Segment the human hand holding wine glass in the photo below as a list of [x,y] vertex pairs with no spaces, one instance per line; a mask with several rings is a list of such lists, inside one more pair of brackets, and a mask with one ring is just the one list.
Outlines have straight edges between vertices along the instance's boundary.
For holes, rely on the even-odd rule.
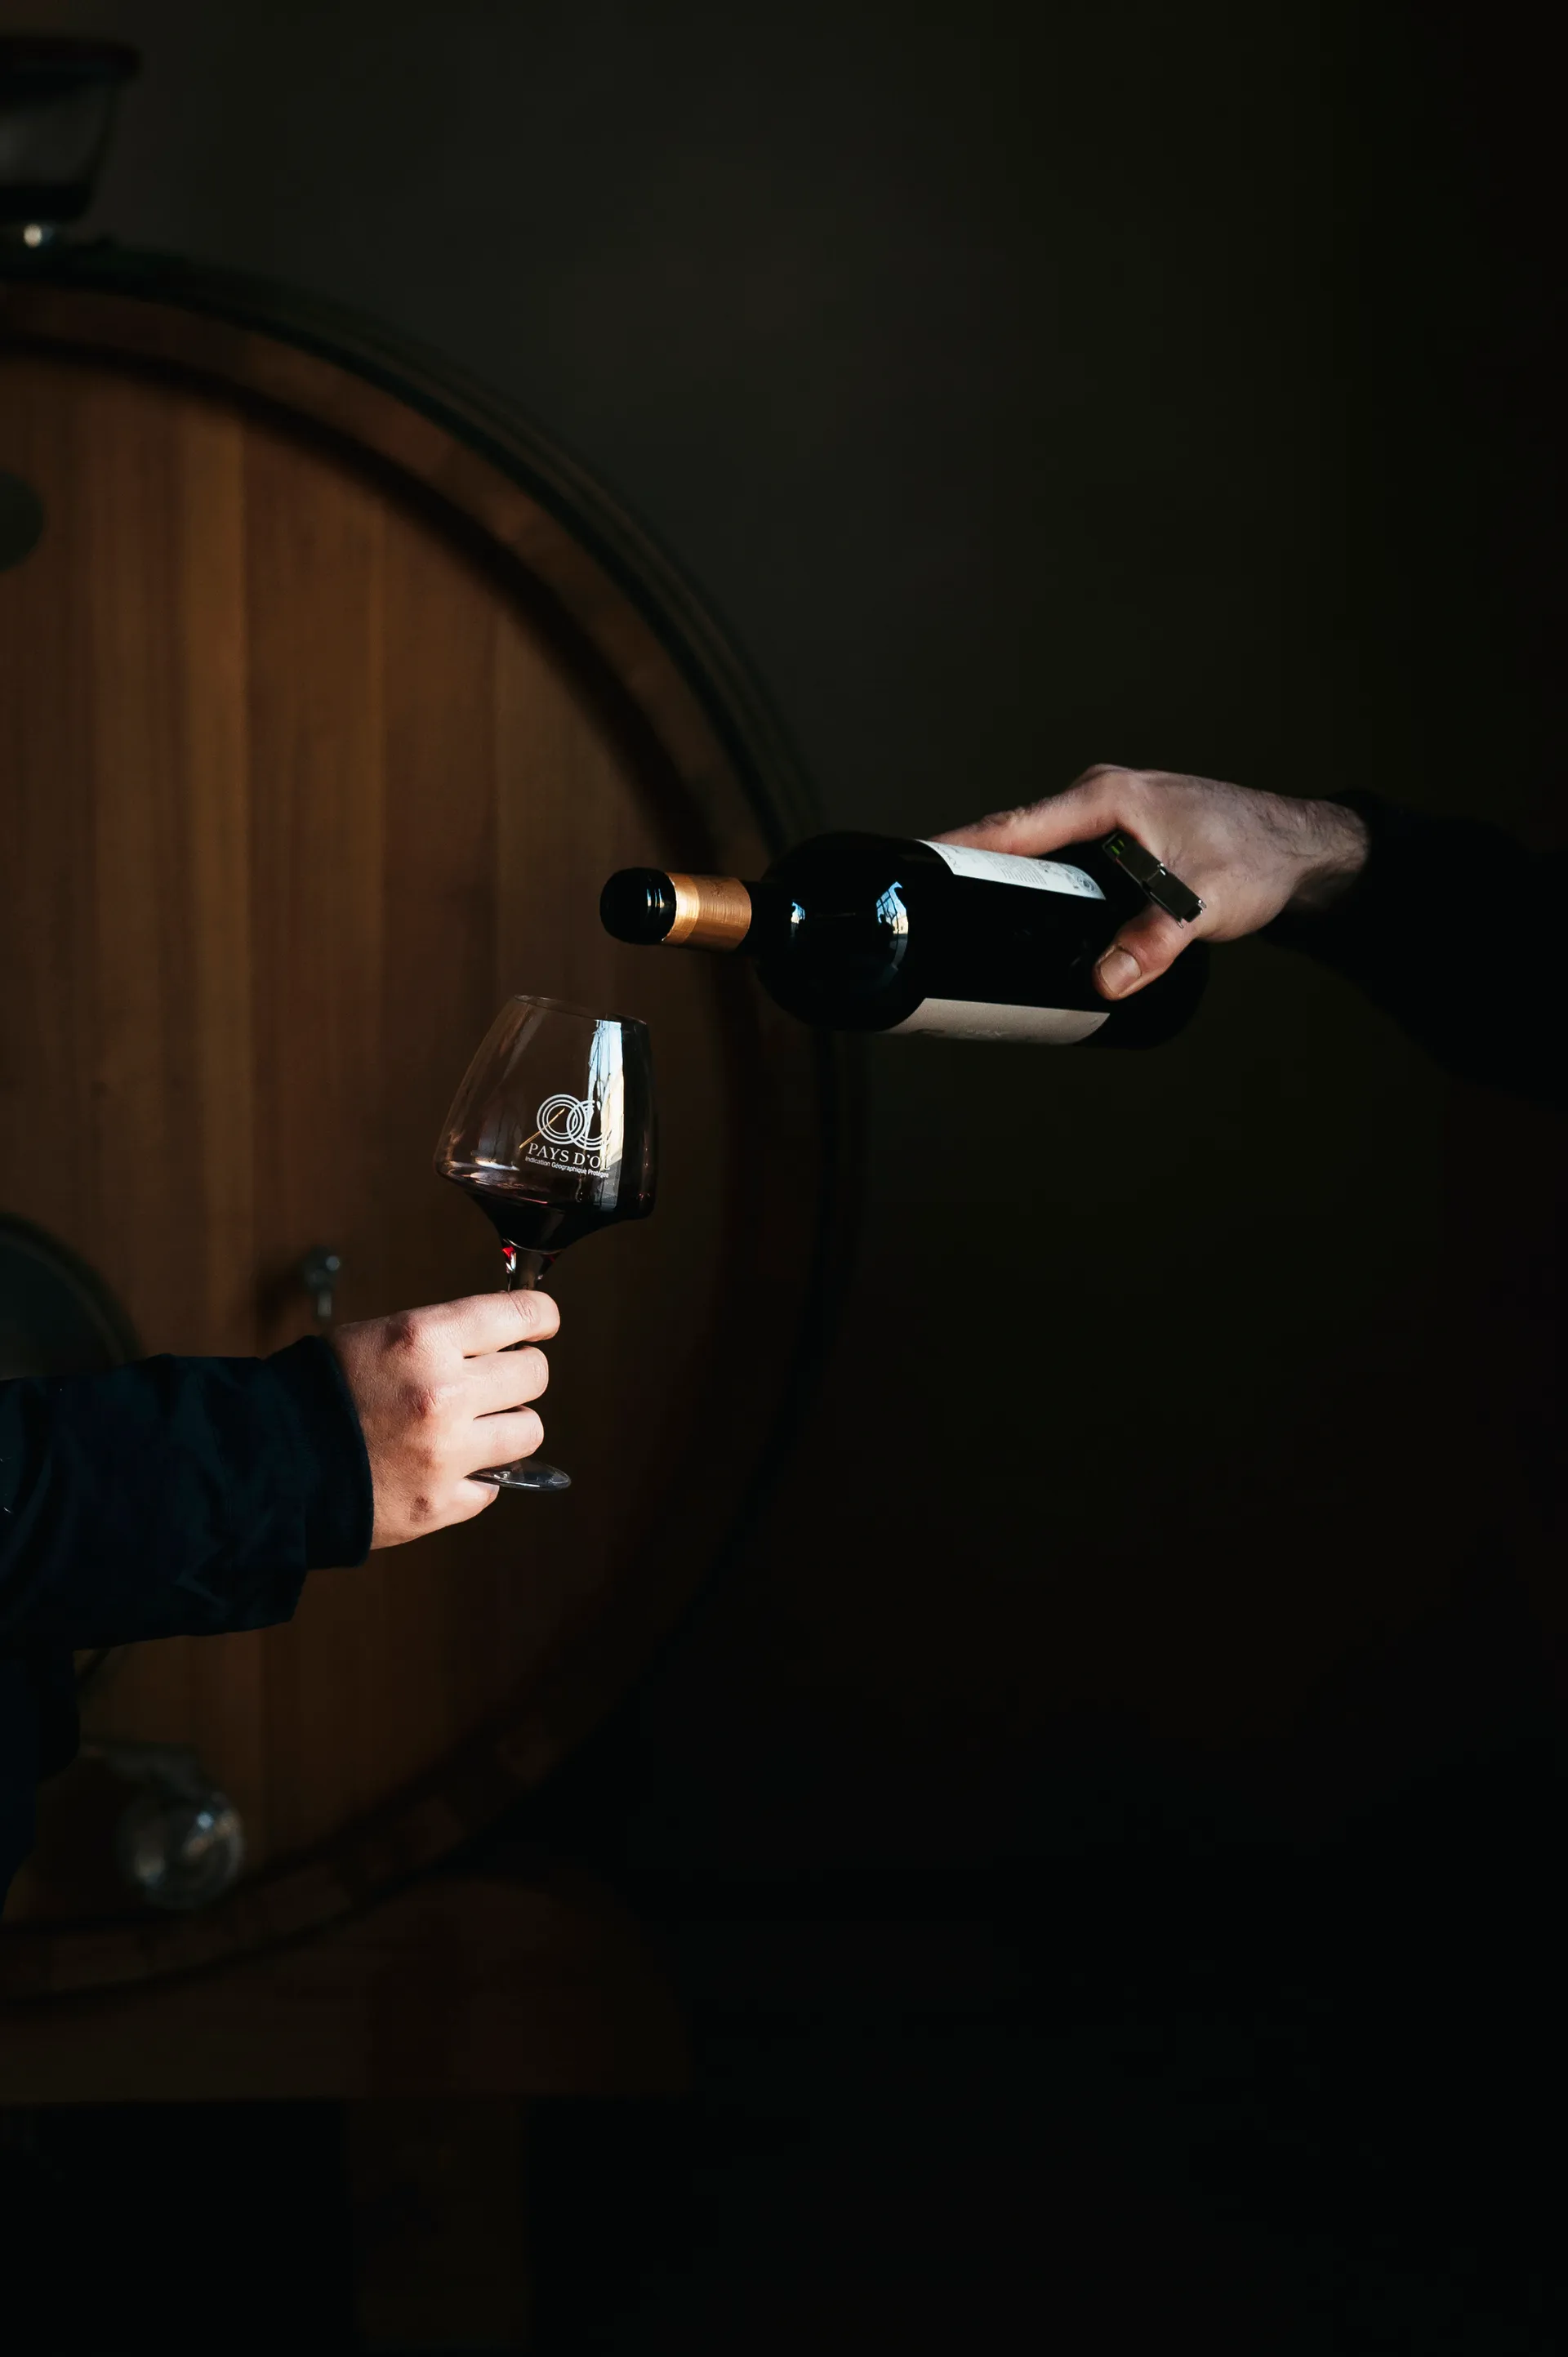
[[[655,1200],[656,1128],[650,1052],[646,1027],[635,1019],[600,1016],[546,998],[521,996],[508,1000],[479,1047],[461,1083],[437,1145],[434,1167],[483,1210],[499,1236],[509,1291],[536,1289],[561,1251],[597,1228],[650,1214]],[[506,1488],[559,1490],[570,1486],[570,1477],[555,1467],[521,1459],[474,1471],[469,1478]]]
[[523,1456],[540,1446],[543,1429],[532,1405],[546,1388],[549,1370],[542,1351],[533,1346],[557,1331],[559,1314],[548,1295],[489,1293],[340,1326],[329,1338],[351,1393],[366,1448],[373,1494],[372,1550],[396,1545],[473,1517],[495,1501],[496,1491],[473,1479],[475,1464],[507,1448]]

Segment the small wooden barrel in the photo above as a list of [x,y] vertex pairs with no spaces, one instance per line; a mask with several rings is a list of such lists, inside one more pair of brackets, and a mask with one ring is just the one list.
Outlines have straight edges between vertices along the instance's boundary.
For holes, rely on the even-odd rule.
[[303,1931],[436,1861],[559,1761],[639,1673],[737,1528],[807,1369],[844,1192],[843,1074],[831,1049],[776,1014],[736,963],[623,951],[597,925],[599,882],[626,863],[751,873],[811,818],[787,750],[743,667],[681,580],[570,459],[422,357],[274,290],[156,261],[86,255],[0,279],[0,464],[18,523],[0,581],[0,1211],[41,1228],[104,1278],[148,1351],[246,1354],[280,1346],[316,1323],[299,1265],[317,1245],[341,1255],[335,1316],[354,1318],[497,1285],[500,1272],[489,1227],[431,1172],[431,1146],[457,1079],[500,1000],[520,989],[644,1016],[652,1027],[663,1138],[655,1220],[593,1239],[554,1273],[564,1320],[545,1407],[549,1453],[575,1475],[564,1498],[506,1497],[472,1525],[310,1580],[293,1624],[254,1635],[142,1645],[113,1660],[86,1698],[90,1738],[189,1745],[243,1815],[250,1867],[231,1898],[187,1916],[145,1910],[112,1880],[106,1813],[129,1796],[88,1760],[45,1790],[41,1839],[0,1933],[0,1992],[61,1991],[177,1970]]

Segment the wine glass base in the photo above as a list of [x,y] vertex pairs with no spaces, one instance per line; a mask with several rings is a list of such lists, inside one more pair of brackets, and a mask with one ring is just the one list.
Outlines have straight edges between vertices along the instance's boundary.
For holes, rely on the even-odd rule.
[[474,1472],[469,1478],[502,1489],[545,1491],[561,1491],[572,1487],[571,1476],[561,1469],[538,1460],[523,1459],[509,1465]]

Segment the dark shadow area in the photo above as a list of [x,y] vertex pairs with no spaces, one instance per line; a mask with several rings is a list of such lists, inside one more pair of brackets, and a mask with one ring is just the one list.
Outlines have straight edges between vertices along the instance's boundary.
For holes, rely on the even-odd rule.
[[340,2116],[331,2105],[94,2105],[0,2114],[0,2244],[17,2288],[11,2344],[33,2357],[140,2357],[143,2352],[232,2351],[254,2357],[287,2347],[335,2353],[354,2348],[352,2253]]
[[[1323,1762],[1309,1740],[1291,1761],[1262,1760],[1250,1803],[1227,1770],[1122,1740],[1070,1741],[1039,1770],[1039,1822],[1077,1821],[1059,1849],[1001,1869],[644,1878],[630,1884],[643,1918],[661,1926],[691,2004],[699,2081],[690,2104],[541,2107],[533,2129],[539,2346],[551,2351],[897,2346],[934,2352],[1013,2328],[1075,2351],[1138,2351],[1176,2325],[1223,2351],[1549,2352],[1568,2336],[1568,2293],[1558,2261],[1551,2134],[1563,2086],[1560,1994],[1568,1960],[1552,1867],[1568,1786],[1568,1760],[1552,1717],[1505,1685],[1444,1753],[1419,1744],[1419,1724],[1470,1660],[1463,1614],[1426,1633],[1427,1674],[1402,1717],[1402,1767],[1312,1839],[1289,1833],[1290,1805]],[[1376,1719],[1345,1706],[1368,1761],[1386,1769],[1394,1675],[1375,1682]]]

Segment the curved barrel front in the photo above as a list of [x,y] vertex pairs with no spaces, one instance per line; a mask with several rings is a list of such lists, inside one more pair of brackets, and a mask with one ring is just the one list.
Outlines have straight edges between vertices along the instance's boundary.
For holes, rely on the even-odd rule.
[[339,1254],[332,1315],[349,1319],[495,1285],[499,1274],[488,1227],[431,1173],[431,1147],[457,1078],[502,998],[520,989],[643,1016],[652,1027],[663,1159],[655,1219],[593,1239],[554,1272],[564,1320],[545,1407],[549,1449],[575,1477],[564,1498],[507,1497],[469,1526],[310,1580],[293,1624],[253,1635],[141,1645],[104,1665],[84,1701],[90,1739],[190,1746],[244,1819],[248,1872],[230,1898],[184,1917],[144,1910],[109,1875],[110,1775],[90,1758],[45,1790],[41,1839],[0,1933],[0,1989],[57,1991],[173,1970],[295,1932],[436,1861],[549,1770],[638,1674],[735,1530],[804,1367],[841,1178],[838,1068],[725,960],[650,958],[611,942],[596,914],[603,877],[629,864],[755,873],[806,818],[788,757],[747,678],[691,594],[573,464],[424,363],[262,290],[152,263],[88,261],[0,284],[0,471],[28,487],[42,528],[0,578],[0,993],[5,1007],[0,1211],[36,1224],[99,1273],[150,1351],[248,1353],[277,1348],[317,1323],[301,1264],[320,1246]]

